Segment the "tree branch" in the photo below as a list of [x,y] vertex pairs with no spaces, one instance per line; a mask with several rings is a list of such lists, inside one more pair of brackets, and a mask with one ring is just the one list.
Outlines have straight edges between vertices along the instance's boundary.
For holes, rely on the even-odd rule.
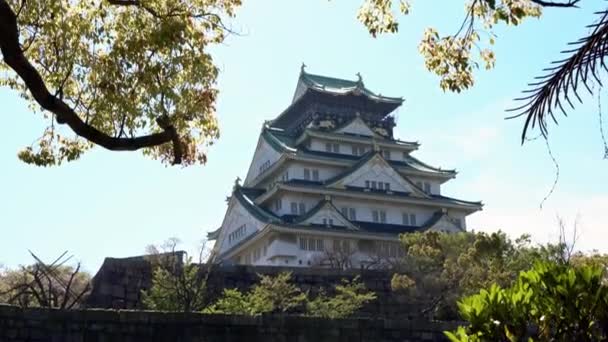
[[555,66],[545,69],[548,73],[540,77],[536,77],[537,81],[530,84],[531,89],[524,91],[524,96],[515,100],[523,101],[524,105],[508,110],[512,112],[520,112],[506,119],[524,116],[526,118],[522,134],[522,144],[526,141],[527,131],[538,125],[542,135],[546,136],[548,132],[547,123],[548,118],[557,123],[554,111],[558,110],[567,115],[565,104],[574,109],[573,99],[583,103],[579,93],[579,86],[583,85],[587,92],[594,94],[590,84],[597,83],[601,88],[600,72],[608,69],[605,59],[608,55],[608,11],[600,12],[600,18],[598,22],[589,26],[593,30],[589,35],[569,45],[577,45],[572,49],[562,52],[572,54],[561,61],[553,62]]
[[[63,101],[50,93],[40,74],[24,55],[19,43],[19,34],[16,15],[5,0],[0,0],[0,47],[5,63],[20,76],[36,101],[42,108],[55,114],[57,122],[61,124],[66,124],[78,135],[109,150],[116,151],[134,151],[144,148],[158,146],[172,141],[174,152],[174,164],[180,164],[182,160],[182,146],[176,130],[167,116],[162,116],[157,119],[158,124],[164,132],[151,134],[134,138],[120,138],[112,137],[87,124]],[[134,1],[111,0],[110,2],[129,3]]]
[[578,7],[577,4],[582,0],[570,0],[566,2],[556,2],[552,1],[536,0],[532,0],[530,1],[534,3],[544,7]]

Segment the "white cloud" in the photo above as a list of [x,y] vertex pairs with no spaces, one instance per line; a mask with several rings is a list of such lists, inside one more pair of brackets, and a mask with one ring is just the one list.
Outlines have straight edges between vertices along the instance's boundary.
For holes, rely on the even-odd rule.
[[468,224],[469,228],[485,231],[494,231],[501,229],[514,238],[522,234],[530,234],[536,243],[557,242],[559,235],[558,216],[565,220],[568,235],[571,233],[578,216],[578,232],[579,238],[576,245],[577,250],[589,251],[595,249],[608,253],[608,232],[606,228],[608,201],[608,195],[588,196],[576,196],[555,196],[542,210],[532,200],[523,198],[510,198],[510,205],[488,205],[482,212],[472,215],[469,219]]

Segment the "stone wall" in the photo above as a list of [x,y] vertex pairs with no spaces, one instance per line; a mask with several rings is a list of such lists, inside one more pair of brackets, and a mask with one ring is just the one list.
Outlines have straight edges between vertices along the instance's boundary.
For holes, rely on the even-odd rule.
[[445,341],[442,331],[455,329],[456,324],[443,322],[371,319],[328,320],[293,316],[269,316],[251,317],[158,312],[115,310],[97,310],[93,309],[67,311],[48,309],[22,309],[17,307],[0,305],[0,342],[100,342],[104,341],[121,342],[154,342],[169,341],[192,342],[227,342],[240,341],[255,342],[259,341],[270,342],[292,341],[296,342],[353,341],[382,342],[403,341]]
[[[244,291],[259,281],[258,274],[267,274],[272,275],[287,271],[292,272],[292,280],[304,291],[308,291],[313,297],[321,288],[330,294],[335,285],[340,283],[343,279],[351,279],[358,275],[368,288],[376,293],[377,299],[364,307],[358,315],[362,317],[372,317],[403,318],[408,319],[421,318],[421,311],[430,304],[414,302],[406,296],[397,294],[392,291],[390,285],[392,273],[382,271],[358,270],[341,271],[321,268],[315,269],[303,268],[240,266],[222,266],[213,268],[208,281],[209,300],[213,302],[225,288],[237,288]],[[141,290],[151,287],[152,269],[150,263],[146,257],[134,257],[122,259],[107,258],[93,280],[93,290],[86,303],[88,308],[127,309],[141,309]]]

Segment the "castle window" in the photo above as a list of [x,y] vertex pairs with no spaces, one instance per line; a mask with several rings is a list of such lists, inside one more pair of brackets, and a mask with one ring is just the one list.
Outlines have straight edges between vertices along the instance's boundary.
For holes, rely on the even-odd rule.
[[316,239],[312,238],[309,238],[308,241],[308,250],[311,251],[315,251],[316,247]]
[[324,240],[322,239],[317,239],[316,242],[316,250],[319,251],[324,251]]
[[288,181],[289,179],[288,171],[286,171],[283,175],[282,173],[281,180],[284,181]]
[[365,182],[365,188],[370,188],[370,182],[371,181],[367,180]]
[[360,156],[364,154],[365,152],[365,148],[363,146],[359,146],[353,145],[352,148],[352,154],[356,156]]
[[459,228],[460,228],[464,227],[462,225],[462,220],[460,219],[456,219],[454,220],[456,224]]
[[410,214],[410,225],[415,226],[416,226],[416,215],[414,214]]
[[378,186],[379,190],[384,190],[384,183],[382,182],[378,182]]
[[349,219],[352,220],[356,220],[356,212],[355,208],[349,208]]
[[371,181],[371,189],[375,189],[373,190],[377,189],[377,182],[375,181]]
[[390,191],[390,183],[386,182],[384,183],[384,187],[386,191]]
[[315,169],[312,172],[312,177],[314,181],[318,181],[319,179],[319,170]]
[[403,159],[406,160],[407,160],[408,156],[408,153],[405,151],[402,152],[403,156]]
[[238,240],[239,240],[245,235],[246,231],[246,225],[243,225],[241,226],[229,234],[228,239],[229,243],[235,242]]
[[300,204],[299,202],[299,214],[302,215],[305,213],[306,209],[305,204],[301,202]]
[[348,217],[348,208],[344,207],[341,208],[341,213],[344,217]]
[[291,202],[291,214],[296,215],[298,214],[298,204],[295,202]]
[[338,144],[333,144],[333,152],[335,153],[339,153],[340,151],[340,145]]
[[386,212],[383,210],[372,210],[372,221],[378,223],[386,223]]
[[409,214],[407,213],[403,213],[402,216],[402,221],[403,225],[410,225]]
[[275,201],[275,210],[278,211],[282,209],[282,201],[280,199]]
[[381,154],[384,158],[388,160],[389,158],[390,160],[391,156],[390,150],[383,150],[382,149]]
[[308,240],[306,238],[300,237],[299,242],[301,251],[302,250],[307,250],[307,244]]
[[431,192],[431,187],[430,183],[426,182],[424,184],[424,190],[425,192],[430,194]]
[[325,146],[326,152],[332,152],[332,144],[330,143],[326,143]]
[[304,175],[304,179],[306,180],[310,180],[311,178],[311,176],[310,169],[306,168],[305,167],[303,171]]

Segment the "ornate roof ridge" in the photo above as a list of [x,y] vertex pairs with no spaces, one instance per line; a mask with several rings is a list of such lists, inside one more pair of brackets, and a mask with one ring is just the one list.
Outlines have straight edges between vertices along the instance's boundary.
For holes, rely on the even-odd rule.
[[305,71],[305,64],[301,70],[299,81],[302,80],[307,86],[310,89],[332,93],[340,93],[344,94],[358,91],[373,99],[380,101],[403,104],[404,100],[403,97],[390,97],[377,94],[365,87],[362,77],[359,72],[356,75],[358,80],[350,80],[334,77],[309,73]]

